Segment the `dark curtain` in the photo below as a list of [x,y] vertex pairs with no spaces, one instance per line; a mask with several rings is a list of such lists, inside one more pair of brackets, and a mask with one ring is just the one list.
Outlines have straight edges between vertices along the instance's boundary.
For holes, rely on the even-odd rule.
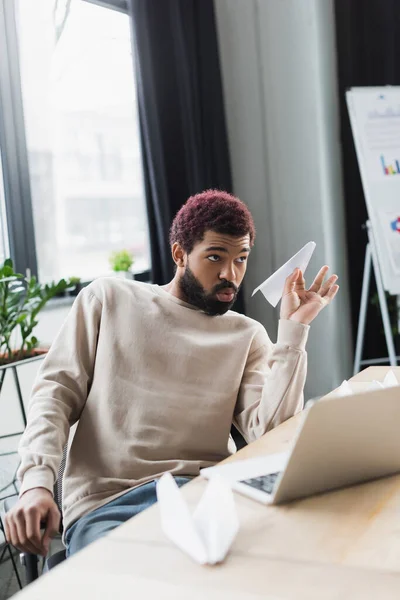
[[[153,283],[166,284],[174,275],[168,237],[170,225],[174,216],[190,195],[213,187],[232,192],[231,175],[213,0],[129,0],[132,25],[137,83],[146,197],[150,234]],[[241,435],[232,426],[232,434],[239,449],[245,444]],[[240,291],[234,309],[239,312],[244,312],[243,296]]]
[[132,18],[134,47],[147,204],[150,228],[153,282],[165,285],[173,276],[173,265],[169,250],[168,233],[173,217],[189,196],[209,188],[216,188],[232,191],[231,175],[225,119],[213,0],[131,0],[129,4]]
[[[400,4],[398,0],[335,0],[336,36],[338,59],[338,76],[339,84],[342,151],[345,195],[346,229],[348,248],[353,331],[355,339],[359,311],[363,270],[367,238],[362,226],[368,218],[345,98],[345,91],[351,87],[360,86],[400,85]],[[382,330],[381,318],[376,308],[370,305],[367,323],[364,358],[388,356]],[[372,286],[371,297],[376,292]]]

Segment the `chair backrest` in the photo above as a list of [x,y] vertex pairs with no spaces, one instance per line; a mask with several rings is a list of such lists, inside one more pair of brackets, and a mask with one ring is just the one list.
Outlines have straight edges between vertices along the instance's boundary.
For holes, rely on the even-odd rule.
[[63,482],[64,472],[66,464],[68,445],[64,446],[62,458],[58,472],[57,479],[54,485],[54,499],[56,503],[61,515],[60,528],[60,532],[61,534],[63,529],[62,520],[62,498]]

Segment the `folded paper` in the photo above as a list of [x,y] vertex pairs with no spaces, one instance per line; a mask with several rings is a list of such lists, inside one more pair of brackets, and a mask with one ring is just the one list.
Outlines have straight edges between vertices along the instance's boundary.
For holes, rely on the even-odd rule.
[[292,274],[295,268],[299,268],[304,273],[308,265],[316,246],[315,242],[312,241],[308,243],[298,252],[253,291],[252,296],[258,291],[260,290],[271,305],[275,307],[282,297],[284,289],[285,282],[288,276]]
[[342,383],[333,393],[335,397],[342,397],[346,396],[354,394],[353,393],[353,391],[348,381],[344,380]]
[[383,387],[387,388],[390,387],[395,387],[399,385],[400,385],[395,374],[393,370],[389,370],[386,375],[383,381]]
[[[400,385],[395,374],[392,370],[389,370],[386,375],[382,382],[375,380],[368,382],[362,383],[363,391],[370,391],[392,387],[398,386]],[[347,380],[344,380],[340,386],[329,396],[342,397],[353,394],[354,391],[350,384]]]
[[192,559],[201,564],[215,564],[224,560],[239,530],[239,522],[235,507],[233,494],[228,483],[219,478],[213,478],[209,483],[195,511],[191,514],[180,490],[170,473],[165,473],[157,483],[157,496],[160,512],[162,529],[165,535],[183,551],[187,553]]

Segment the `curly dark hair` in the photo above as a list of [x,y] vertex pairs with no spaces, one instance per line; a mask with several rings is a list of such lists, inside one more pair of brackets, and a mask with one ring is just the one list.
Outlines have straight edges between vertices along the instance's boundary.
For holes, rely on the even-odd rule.
[[256,232],[252,216],[248,208],[241,200],[225,191],[210,189],[190,197],[177,213],[171,226],[170,233],[170,242],[171,246],[177,241],[188,255],[196,243],[203,240],[205,232],[211,230],[217,233],[238,237],[250,234],[250,247],[254,245]]

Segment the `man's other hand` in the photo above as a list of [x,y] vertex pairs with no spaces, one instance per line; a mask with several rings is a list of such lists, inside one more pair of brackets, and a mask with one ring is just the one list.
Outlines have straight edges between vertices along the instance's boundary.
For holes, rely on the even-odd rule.
[[[28,553],[45,556],[48,552],[51,538],[59,531],[60,519],[60,513],[51,493],[46,488],[35,488],[27,491],[20,498],[15,506],[6,514],[5,523],[5,530],[7,541],[20,550]],[[41,523],[45,523],[45,530],[41,533]]]

